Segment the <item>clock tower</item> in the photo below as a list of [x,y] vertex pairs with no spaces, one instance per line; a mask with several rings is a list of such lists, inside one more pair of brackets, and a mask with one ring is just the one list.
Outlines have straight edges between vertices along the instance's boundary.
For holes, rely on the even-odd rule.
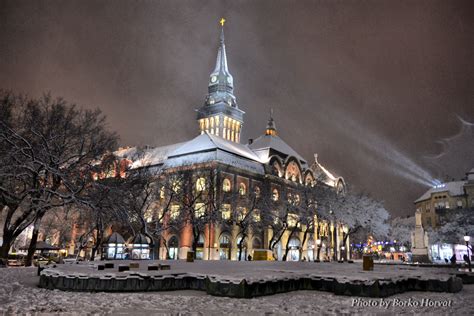
[[205,132],[218,136],[230,141],[239,143],[240,139],[243,122],[243,116],[245,112],[239,109],[233,92],[234,88],[233,78],[228,69],[224,37],[224,24],[225,20],[221,18],[221,31],[215,68],[209,77],[208,92],[203,106],[197,110],[197,120],[198,120],[201,134]]

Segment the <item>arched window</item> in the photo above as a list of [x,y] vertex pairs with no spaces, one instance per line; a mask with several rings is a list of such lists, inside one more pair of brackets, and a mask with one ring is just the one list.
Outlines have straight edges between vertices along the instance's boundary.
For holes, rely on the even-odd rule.
[[229,179],[225,178],[223,181],[222,190],[225,192],[230,192],[231,190],[231,183]]
[[300,195],[298,194],[294,194],[294,203],[295,205],[299,205],[301,201]]
[[289,242],[289,251],[287,259],[289,261],[299,261],[300,257],[300,254],[299,249],[301,244],[300,243],[299,239],[295,238],[291,238]]
[[256,186],[255,185],[254,192],[255,195],[258,199],[261,195],[261,191],[260,187]]
[[172,259],[177,260],[178,258],[179,244],[178,239],[176,236],[172,236],[169,240],[168,242],[169,254],[169,258]]
[[231,247],[230,238],[227,234],[222,234],[219,239],[219,256],[221,260],[226,260],[230,259],[231,252],[230,254]]
[[276,188],[272,190],[272,197],[273,201],[278,201],[279,197],[279,193],[277,189]]
[[196,180],[196,190],[199,192],[201,192],[205,190],[206,184],[206,179],[202,177],[201,177]]
[[239,195],[243,196],[244,195],[246,194],[246,186],[242,181],[239,185]]
[[300,169],[298,165],[295,161],[290,161],[286,167],[286,169],[285,178],[289,180],[295,181],[300,181],[301,177],[301,173]]

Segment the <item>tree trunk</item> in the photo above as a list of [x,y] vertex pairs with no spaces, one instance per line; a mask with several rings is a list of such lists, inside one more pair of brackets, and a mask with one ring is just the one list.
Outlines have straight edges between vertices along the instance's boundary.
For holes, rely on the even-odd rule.
[[28,248],[28,252],[25,261],[25,266],[31,266],[33,262],[33,260],[34,254],[36,250],[36,246],[38,238],[40,225],[41,224],[41,220],[44,214],[38,214],[36,218],[35,218],[32,236],[29,247]]
[[15,239],[11,233],[5,234],[5,230],[4,232],[3,239],[3,243],[1,247],[0,245],[0,259],[6,260],[5,261],[5,265],[6,263],[8,258],[8,254],[13,243]]
[[[239,253],[238,260],[241,261],[242,257],[243,244],[247,236],[246,234],[242,234],[242,237],[240,241],[238,246],[239,250]],[[244,259],[245,261],[245,258]]]
[[[300,255],[300,261],[303,261],[303,246],[305,243],[307,238],[308,230],[308,226],[310,225],[307,225],[307,228],[305,230],[299,251]],[[308,250],[307,251],[308,253]]]

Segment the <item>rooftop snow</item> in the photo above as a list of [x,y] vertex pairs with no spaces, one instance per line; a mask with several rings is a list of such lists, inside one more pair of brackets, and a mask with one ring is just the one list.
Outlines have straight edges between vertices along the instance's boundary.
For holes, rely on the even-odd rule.
[[132,169],[147,166],[159,165],[164,163],[168,157],[169,154],[177,148],[184,144],[184,142],[173,144],[170,145],[153,148],[148,149],[144,151],[143,156],[138,159],[134,161],[131,167]]
[[229,141],[206,132],[187,142],[183,145],[178,148],[169,155],[170,159],[172,157],[187,155],[194,153],[209,151],[219,149],[260,163],[261,161],[259,157],[254,153],[245,145],[240,144]]
[[[259,156],[263,159],[264,149],[272,149],[288,156],[293,156],[305,164],[306,164],[306,160],[300,155],[284,141],[278,136],[266,135],[262,135],[253,141],[248,147],[254,151],[258,151],[261,156]],[[268,161],[270,153],[268,150],[265,158],[265,162]]]
[[215,150],[204,151],[191,153],[178,156],[169,157],[163,166],[164,169],[177,167],[184,166],[188,166],[200,163],[211,162],[215,161],[220,162],[227,165],[245,170],[255,173],[260,174],[264,174],[264,169],[262,164],[258,162],[244,158],[229,152],[221,150],[216,148]]
[[430,198],[432,194],[436,193],[447,192],[452,196],[459,196],[464,194],[464,186],[466,183],[466,181],[455,181],[451,182],[443,183],[443,186],[437,187],[432,187],[416,200],[415,199],[415,203],[426,200]]

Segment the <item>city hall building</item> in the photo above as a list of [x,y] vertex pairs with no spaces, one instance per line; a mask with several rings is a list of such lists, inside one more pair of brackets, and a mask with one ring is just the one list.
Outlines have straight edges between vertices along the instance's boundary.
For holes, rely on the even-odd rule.
[[[134,157],[137,148],[124,148],[116,152],[116,156],[132,168],[152,168],[170,176],[174,173],[184,170],[195,172],[212,169],[216,176],[217,190],[216,197],[219,201],[221,215],[224,219],[230,217],[232,207],[241,207],[238,202],[226,202],[226,196],[232,196],[236,200],[254,193],[270,195],[272,199],[279,200],[285,194],[302,186],[313,186],[319,180],[340,192],[344,191],[344,179],[330,172],[319,163],[315,153],[314,161],[310,162],[295,151],[289,144],[279,137],[276,123],[271,115],[266,125],[262,124],[262,134],[245,143],[241,141],[245,112],[239,106],[234,91],[234,79],[229,70],[226,53],[223,26],[219,40],[216,64],[209,77],[208,92],[203,105],[197,111],[197,136],[189,141],[156,148],[147,148],[139,159]],[[287,242],[291,245],[288,260],[314,260],[316,255],[316,240],[322,240],[321,259],[334,256],[333,250],[342,247],[344,226],[340,223],[321,221],[314,226],[320,226],[318,230],[313,230],[303,244],[302,232],[293,233],[285,232],[274,251],[276,257],[281,261]],[[217,224],[208,226],[200,236],[196,254],[198,258],[216,260],[238,260],[238,244],[242,237],[236,225]],[[181,229],[169,229],[163,231],[155,258],[185,259],[188,252],[192,249],[193,239],[192,228],[188,225]],[[272,233],[271,229],[264,228],[260,230],[252,230],[246,237],[243,259],[252,254],[254,249],[267,249]],[[171,216],[179,211],[179,204],[171,205]],[[345,247],[349,249],[349,239]],[[161,203],[157,201],[158,209]]]

